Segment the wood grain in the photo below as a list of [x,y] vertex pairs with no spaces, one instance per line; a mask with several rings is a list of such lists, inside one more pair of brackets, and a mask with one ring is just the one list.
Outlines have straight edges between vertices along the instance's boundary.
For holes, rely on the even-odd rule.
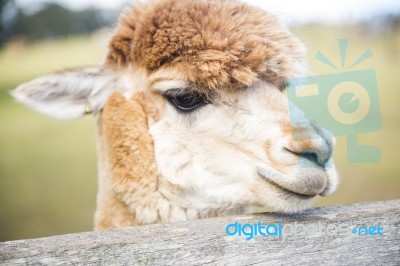
[[[271,265],[400,265],[400,199],[391,201],[366,203],[351,205],[322,207],[310,209],[298,214],[266,213],[240,216],[212,218],[187,222],[126,228],[102,232],[89,232],[36,239],[13,241],[0,243],[0,264],[5,265],[160,265]],[[297,236],[287,234],[282,236],[256,236],[251,240],[247,241],[245,236],[228,236],[225,231],[226,226],[236,221],[242,224],[256,224],[259,220],[263,224],[282,222],[283,226],[304,224],[308,229],[312,225],[324,228],[341,226],[346,230],[339,235],[331,233],[304,235],[300,228]],[[363,225],[368,227],[380,225],[383,229],[383,236],[359,235],[352,233],[352,229]]]

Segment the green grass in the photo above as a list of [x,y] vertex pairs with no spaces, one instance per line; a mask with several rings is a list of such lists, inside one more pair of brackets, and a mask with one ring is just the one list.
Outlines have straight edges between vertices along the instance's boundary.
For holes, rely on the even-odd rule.
[[105,55],[105,49],[107,44],[103,33],[92,37],[78,37],[47,41],[30,44],[26,44],[22,41],[17,41],[0,51],[0,88],[5,89],[14,87],[19,83],[49,72],[62,69],[94,64],[101,62]]
[[[55,120],[36,113],[12,101],[8,91],[19,84],[39,75],[66,68],[99,63],[105,55],[106,40],[100,37],[78,37],[68,39],[49,41],[22,46],[14,44],[0,51],[0,226],[0,241],[36,237],[91,230],[97,189],[95,144],[95,119],[91,117],[70,121]],[[346,156],[346,137],[339,137],[335,157],[342,180],[338,191],[331,196],[317,201],[317,205],[339,204],[400,198],[400,162],[400,140],[398,136],[400,129],[399,87],[400,81],[400,31],[387,35],[366,35],[357,27],[334,28],[318,26],[309,26],[295,29],[296,33],[309,49],[311,67],[316,74],[334,73],[331,69],[316,61],[313,56],[319,50],[338,63],[340,59],[337,43],[339,38],[349,38],[348,60],[353,61],[365,50],[370,48],[375,55],[362,64],[357,69],[376,69],[383,122],[383,131],[360,135],[360,141],[374,145],[380,149],[382,154],[382,161],[377,164],[348,164]]]
[[92,229],[92,217],[95,206],[96,182],[96,168],[95,139],[94,134],[95,122],[92,117],[70,122],[53,120],[31,111],[10,101],[2,101],[0,109],[0,123],[2,127],[0,135],[0,200],[1,204],[0,235],[0,240],[37,237],[41,236],[87,230]]
[[93,215],[97,190],[95,140],[95,119],[91,117],[70,121],[60,121],[46,117],[14,102],[9,95],[9,90],[21,83],[43,74],[62,69],[85,65],[98,64],[105,55],[106,38],[100,37],[80,37],[42,42],[28,45],[13,44],[0,51],[0,197],[0,240],[6,240],[37,237],[65,233],[91,230],[93,226]]

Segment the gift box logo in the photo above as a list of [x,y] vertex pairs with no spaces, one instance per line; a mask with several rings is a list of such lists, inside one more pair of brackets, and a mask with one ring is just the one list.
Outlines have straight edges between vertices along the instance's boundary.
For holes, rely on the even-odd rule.
[[336,136],[347,136],[347,160],[351,163],[376,163],[380,161],[380,152],[377,148],[367,144],[362,144],[358,143],[357,138],[359,134],[382,130],[382,123],[380,111],[376,73],[374,69],[356,70],[351,70],[368,58],[372,56],[372,52],[369,49],[360,56],[349,68],[345,67],[345,63],[348,40],[341,39],[339,42],[342,66],[342,71],[338,71],[338,67],[320,52],[317,53],[316,59],[331,67],[338,72],[326,75],[312,76],[292,79],[288,81],[287,92],[292,126],[297,123],[299,109],[305,113],[308,117],[316,121],[316,123],[329,130]]

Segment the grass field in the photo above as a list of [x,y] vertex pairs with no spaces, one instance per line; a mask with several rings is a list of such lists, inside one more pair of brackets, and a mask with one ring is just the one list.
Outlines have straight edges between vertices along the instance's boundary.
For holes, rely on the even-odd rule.
[[[42,74],[61,69],[77,66],[95,64],[101,61],[105,52],[106,38],[99,36],[92,36],[42,42],[28,45],[16,44],[5,47],[0,53],[0,237],[0,241],[35,237],[91,230],[97,189],[95,141],[95,118],[89,117],[72,121],[58,121],[36,113],[12,101],[8,91],[20,83]],[[353,61],[369,47],[375,55],[360,65],[357,69],[374,69],[377,74],[383,126],[383,130],[360,135],[360,141],[380,148],[382,159],[378,164],[348,164],[346,156],[346,137],[339,137],[335,157],[342,179],[338,191],[330,197],[319,200],[316,205],[340,204],[400,198],[400,140],[398,136],[400,129],[400,109],[398,105],[400,98],[400,30],[389,34],[364,34],[362,30],[354,26],[350,27],[337,28],[318,26],[308,26],[293,29],[309,49],[310,64],[314,74],[325,74],[335,72],[314,59],[315,52],[320,51],[336,62],[340,62],[338,39],[349,38],[348,60]]]

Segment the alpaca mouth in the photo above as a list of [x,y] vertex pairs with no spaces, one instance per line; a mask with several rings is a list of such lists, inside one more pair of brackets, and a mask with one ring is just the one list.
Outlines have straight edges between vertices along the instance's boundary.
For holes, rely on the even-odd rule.
[[268,182],[275,187],[280,190],[282,190],[286,193],[293,195],[302,199],[310,199],[315,197],[319,194],[314,194],[310,195],[304,194],[297,192],[293,191],[282,186],[272,181],[265,178],[263,178],[264,180]]
[[295,191],[292,189],[287,187],[280,184],[268,177],[262,169],[258,169],[257,173],[263,180],[267,182],[271,185],[278,189],[279,191],[283,191],[286,194],[288,194],[304,200],[312,199],[318,195],[318,193],[313,193],[307,194]]

